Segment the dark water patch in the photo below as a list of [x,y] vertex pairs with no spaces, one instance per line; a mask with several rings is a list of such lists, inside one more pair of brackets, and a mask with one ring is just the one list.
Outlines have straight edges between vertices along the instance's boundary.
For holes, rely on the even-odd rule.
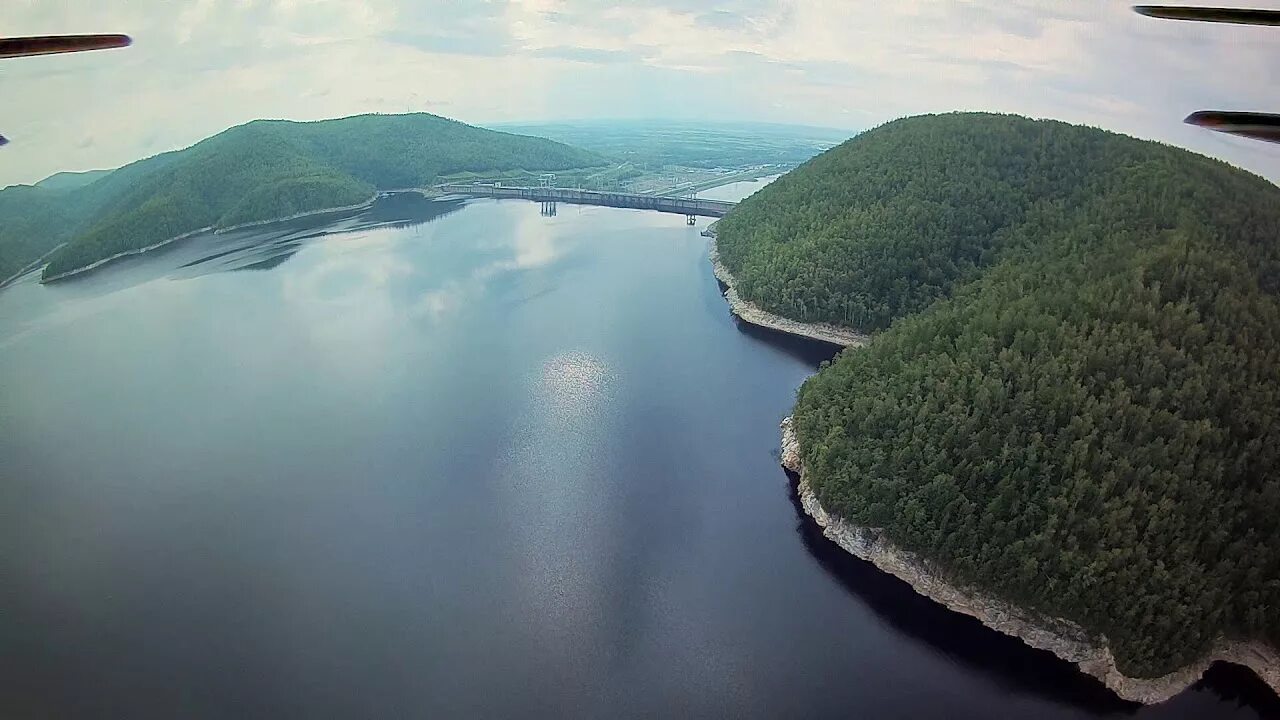
[[1225,702],[1234,702],[1241,708],[1257,712],[1261,718],[1280,718],[1280,697],[1250,669],[1233,663],[1214,662],[1194,687],[1211,691]]
[[773,348],[778,349],[816,368],[823,362],[832,360],[845,348],[840,345],[813,338],[804,337],[744,321],[730,310],[723,296],[728,289],[727,285],[715,277],[708,266],[708,274],[712,277],[720,295],[712,304],[716,310],[729,315],[738,331]]
[[1241,717],[1280,718],[1280,698],[1248,668],[1226,663],[1214,663],[1201,679],[1182,694],[1160,705],[1148,706],[1122,700],[1095,679],[1050,652],[1028,646],[1020,640],[988,628],[975,618],[957,613],[916,592],[910,584],[847,552],[824,534],[822,529],[805,511],[797,493],[798,475],[779,467],[787,482],[789,499],[797,517],[796,530],[813,559],[847,591],[899,631],[933,647],[937,652],[993,679],[1012,691],[1033,694],[1056,704],[1076,709],[1094,717],[1111,716],[1189,718],[1207,717],[1208,708],[1218,704],[1233,704],[1244,713]]
[[743,320],[735,315],[733,319],[739,332],[783,350],[794,357],[816,368],[823,362],[832,360],[845,348],[840,345],[819,340],[795,335],[782,331],[757,325]]
[[305,241],[324,237],[333,233],[330,231],[318,231],[294,236],[290,236],[289,241]]
[[[336,234],[409,227],[422,224],[458,211],[464,204],[460,202],[436,202],[413,192],[381,197],[366,209],[332,211],[272,222],[224,232],[208,232],[180,239],[141,254],[125,256],[92,270],[57,281],[57,285],[78,285],[81,292],[112,292],[167,276],[173,279],[188,279],[213,273],[246,269],[266,270],[279,266],[306,241],[317,241]],[[268,257],[260,257],[262,247],[277,247]]]
[[1017,639],[986,627],[975,618],[952,611],[918,593],[906,582],[849,553],[824,535],[822,529],[804,510],[797,491],[798,475],[779,468],[788,480],[789,498],[797,518],[796,529],[813,558],[849,593],[875,611],[878,616],[900,631],[929,645],[947,657],[991,676],[1010,689],[1031,693],[1057,703],[1066,704],[1096,714],[1136,711],[1141,705],[1121,700],[1098,681],[1048,652],[1031,647]]
[[257,271],[262,271],[274,269],[294,256],[295,252],[287,252],[274,255],[262,260],[246,264],[229,267],[227,270],[232,271],[242,271],[246,270]]
[[379,199],[362,218],[362,224],[367,227],[379,226],[398,229],[408,227],[441,218],[461,210],[466,204],[465,199],[430,199],[416,192],[390,194]]
[[185,263],[179,266],[180,269],[192,267],[200,264],[209,262],[246,249],[241,245],[207,255]]

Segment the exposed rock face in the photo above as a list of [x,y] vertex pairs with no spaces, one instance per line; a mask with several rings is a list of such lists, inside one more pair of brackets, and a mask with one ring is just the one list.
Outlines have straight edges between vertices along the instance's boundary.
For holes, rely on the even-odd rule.
[[827,323],[803,323],[791,320],[764,310],[753,303],[742,298],[737,292],[733,276],[721,262],[717,251],[714,231],[710,228],[702,233],[711,237],[709,254],[715,276],[726,287],[725,296],[732,312],[744,321],[754,325],[774,329],[794,335],[805,337],[843,346],[861,346],[870,341],[870,336],[842,327]]
[[1194,664],[1159,678],[1131,678],[1118,671],[1105,637],[1094,637],[1072,622],[1055,618],[1036,617],[1016,607],[972,589],[950,585],[925,559],[893,546],[877,529],[857,527],[825,511],[804,476],[800,446],[790,416],[782,421],[781,465],[800,476],[797,492],[805,512],[822,528],[825,536],[847,551],[908,583],[917,592],[953,610],[976,618],[988,627],[1020,639],[1030,646],[1049,651],[1063,659],[1077,664],[1081,670],[1097,678],[1118,695],[1127,700],[1151,704],[1169,699],[1198,680],[1213,661],[1228,661],[1249,667],[1275,691],[1280,694],[1280,653],[1266,644],[1222,641],[1209,656]]

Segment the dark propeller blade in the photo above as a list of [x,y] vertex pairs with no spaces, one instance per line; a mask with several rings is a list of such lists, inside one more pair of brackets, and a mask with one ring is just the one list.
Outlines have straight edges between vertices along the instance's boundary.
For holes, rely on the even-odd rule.
[[117,34],[94,34],[92,35],[67,35],[0,38],[0,58],[5,58],[86,51],[124,47],[131,44],[131,40],[127,35]]
[[1239,8],[1218,8],[1148,5],[1139,5],[1132,7],[1136,12],[1149,17],[1178,20],[1224,23],[1275,26],[1280,25],[1280,11]]
[[1271,142],[1280,143],[1280,115],[1264,113],[1215,111],[1198,111],[1188,116],[1184,122],[1216,131]]

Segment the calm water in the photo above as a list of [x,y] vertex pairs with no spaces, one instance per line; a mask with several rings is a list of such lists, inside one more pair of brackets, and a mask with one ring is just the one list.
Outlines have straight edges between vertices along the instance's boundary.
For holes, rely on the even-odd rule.
[[699,198],[717,200],[737,201],[753,193],[779,177],[781,175],[771,175],[752,180],[742,181],[700,191],[695,195]]
[[[1067,665],[942,610],[827,544],[799,515],[777,460],[778,428],[796,389],[826,352],[739,330],[727,312],[705,258],[705,240],[679,216],[561,205],[553,218],[520,201],[435,204],[400,196],[362,215],[198,239],[70,282],[41,287],[30,278],[0,293],[0,711],[3,717],[221,718],[236,717],[936,717],[1073,718],[1128,715],[1134,711]],[[1257,687],[1226,671],[1143,717],[1255,717],[1268,709]]]

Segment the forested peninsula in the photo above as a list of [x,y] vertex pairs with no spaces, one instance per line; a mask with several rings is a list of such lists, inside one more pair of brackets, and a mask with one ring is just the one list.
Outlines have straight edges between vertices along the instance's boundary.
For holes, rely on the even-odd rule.
[[[1114,669],[1129,679],[1160,678],[1197,666],[1219,647],[1258,647],[1253,665],[1274,688],[1280,668],[1271,667],[1280,635],[1280,189],[1255,175],[1183,150],[1086,127],[991,114],[952,114],[901,119],[865,133],[810,161],[744,201],[717,225],[719,255],[744,299],[778,315],[876,333],[868,347],[850,348],[802,385],[793,414],[799,464],[824,514],[876,535],[934,569],[948,584],[1007,602],[1050,625],[1062,618],[1114,656]],[[1169,695],[1134,692],[1126,696],[1150,702]]]
[[142,160],[107,173],[61,174],[34,186],[13,186],[0,192],[0,281],[62,243],[66,244],[50,256],[42,277],[50,279],[122,253],[139,250],[200,229],[220,228],[366,202],[379,190],[427,186],[441,176],[467,172],[542,171],[596,166],[607,162],[599,155],[549,140],[482,129],[434,115],[419,113],[402,115],[366,115],[312,122],[260,120],[232,128],[189,147]]

